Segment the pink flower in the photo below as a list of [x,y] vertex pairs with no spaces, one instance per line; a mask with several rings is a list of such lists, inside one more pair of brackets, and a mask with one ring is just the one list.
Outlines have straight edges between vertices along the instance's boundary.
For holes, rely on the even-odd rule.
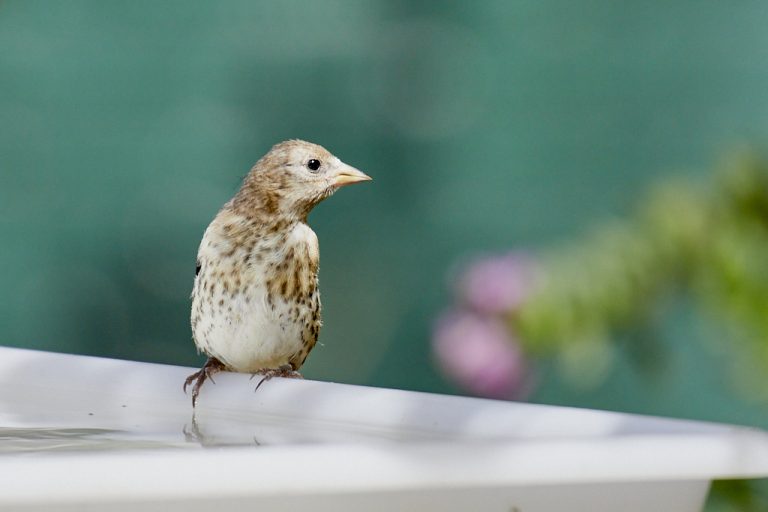
[[519,346],[499,319],[485,317],[472,312],[462,311],[452,311],[443,315],[437,322],[434,330],[433,345],[435,356],[444,373],[469,391],[481,396],[496,398],[520,398],[527,393],[529,381],[526,372],[526,365]]
[[533,285],[533,261],[528,257],[520,253],[511,252],[504,255],[480,258],[472,264],[468,268],[458,280],[458,294],[467,304],[478,312],[489,313],[504,313],[518,308],[530,291]]

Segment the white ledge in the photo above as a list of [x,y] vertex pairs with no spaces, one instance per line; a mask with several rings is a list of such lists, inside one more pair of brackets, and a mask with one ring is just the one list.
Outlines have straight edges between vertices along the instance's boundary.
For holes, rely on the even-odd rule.
[[75,510],[90,505],[99,510],[128,510],[137,504],[159,503],[168,510],[195,510],[265,506],[267,511],[309,506],[316,510],[378,510],[473,509],[481,498],[485,509],[533,511],[562,510],[610,510],[620,502],[622,510],[699,510],[710,479],[768,477],[768,434],[757,429],[589,410],[487,400],[292,379],[273,379],[254,392],[256,380],[242,374],[221,373],[204,385],[193,421],[190,397],[181,392],[184,378],[196,369],[0,347],[0,475],[0,508],[32,510],[71,506]]

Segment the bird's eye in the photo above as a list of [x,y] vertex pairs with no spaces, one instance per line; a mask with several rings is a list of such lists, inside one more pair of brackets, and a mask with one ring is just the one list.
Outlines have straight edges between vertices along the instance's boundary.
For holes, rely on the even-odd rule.
[[315,159],[310,159],[307,163],[307,167],[312,171],[316,171],[320,169],[321,163],[319,160]]

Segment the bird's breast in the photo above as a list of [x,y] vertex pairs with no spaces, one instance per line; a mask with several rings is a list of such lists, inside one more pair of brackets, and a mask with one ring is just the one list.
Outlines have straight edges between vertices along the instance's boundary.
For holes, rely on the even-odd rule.
[[292,234],[287,237],[283,247],[276,253],[276,257],[269,263],[269,267],[266,273],[266,285],[270,294],[289,303],[306,303],[317,289],[318,262],[316,237],[310,239]]
[[232,240],[228,233],[211,226],[204,237],[199,253],[200,273],[196,279],[193,294],[192,324],[195,341],[203,351],[220,359],[230,367],[239,371],[254,371],[259,368],[285,364],[310,341],[314,344],[320,324],[320,303],[317,281],[319,259],[317,237],[308,226],[300,224],[282,232],[262,234],[254,233],[238,234],[238,239]]

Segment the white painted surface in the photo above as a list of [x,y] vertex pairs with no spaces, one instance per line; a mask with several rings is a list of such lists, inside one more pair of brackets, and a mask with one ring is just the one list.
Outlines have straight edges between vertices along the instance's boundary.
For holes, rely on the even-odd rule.
[[143,510],[298,510],[495,510],[507,512],[581,511],[657,511],[694,512],[701,509],[710,479],[768,476],[768,434],[752,429],[587,410],[464,398],[309,381],[274,379],[253,393],[256,381],[243,374],[223,374],[203,387],[194,423],[189,399],[180,389],[188,368],[0,348],[0,509],[5,510]]

